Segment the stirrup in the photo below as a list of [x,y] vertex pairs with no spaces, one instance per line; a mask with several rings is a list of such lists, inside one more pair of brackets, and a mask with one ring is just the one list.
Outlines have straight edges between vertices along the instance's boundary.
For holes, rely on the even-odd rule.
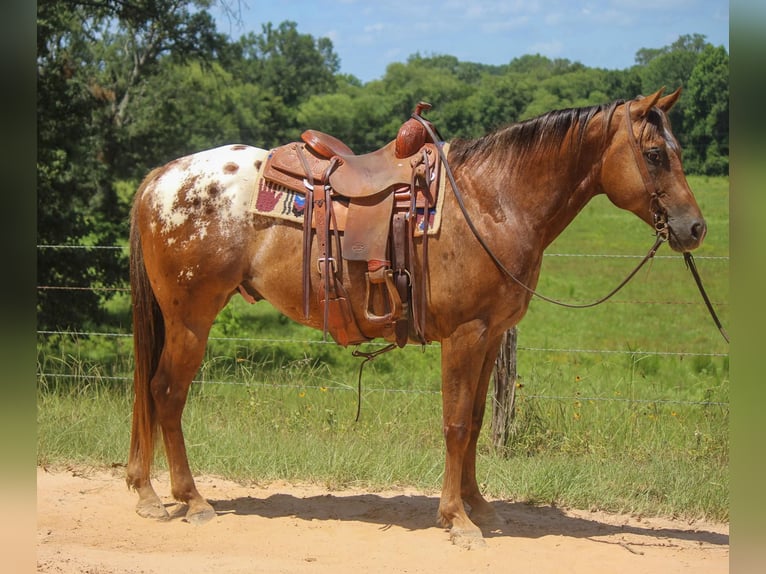
[[[381,268],[375,271],[365,273],[366,283],[366,291],[364,311],[366,320],[374,324],[388,324],[393,323],[402,315],[402,302],[393,279],[393,270],[384,268]],[[370,310],[371,284],[379,285],[383,285],[388,294],[389,312],[382,315],[375,314]]]

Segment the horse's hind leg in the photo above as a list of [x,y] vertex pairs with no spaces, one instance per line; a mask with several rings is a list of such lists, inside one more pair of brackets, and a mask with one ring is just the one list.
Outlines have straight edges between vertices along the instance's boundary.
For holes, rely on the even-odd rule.
[[181,422],[182,413],[185,405],[190,385],[202,362],[210,326],[213,319],[202,325],[198,322],[196,328],[188,325],[182,319],[166,319],[165,330],[165,344],[157,370],[151,382],[150,387],[156,409],[158,422],[161,429],[170,472],[172,494],[174,498],[188,505],[187,520],[194,523],[205,522],[215,516],[213,508],[197,491],[188,462]]

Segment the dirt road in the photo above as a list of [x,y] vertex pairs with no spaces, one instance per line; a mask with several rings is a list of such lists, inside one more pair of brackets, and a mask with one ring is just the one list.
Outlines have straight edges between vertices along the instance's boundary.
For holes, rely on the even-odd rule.
[[[183,520],[182,507],[166,500],[172,519],[163,523],[140,518],[133,510],[137,497],[126,488],[122,471],[55,470],[37,469],[37,571],[50,574],[251,573],[307,573],[318,574],[494,572],[535,573],[607,573],[630,574],[692,572],[699,574],[728,572],[729,525],[678,522],[526,505],[502,500],[492,502],[506,523],[502,531],[486,533],[486,548],[467,550],[451,545],[447,530],[434,525],[439,493],[423,493],[407,490],[381,492],[329,491],[320,485],[275,484],[246,486],[210,477],[198,477],[198,485],[219,515],[206,525],[194,526]],[[166,474],[154,483],[162,497],[170,491]]]

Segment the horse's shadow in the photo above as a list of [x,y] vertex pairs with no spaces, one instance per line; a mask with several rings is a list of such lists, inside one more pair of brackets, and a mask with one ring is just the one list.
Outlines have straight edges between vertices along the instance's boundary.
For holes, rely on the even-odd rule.
[[[210,501],[218,514],[252,515],[268,518],[280,518],[293,517],[305,521],[320,520],[356,521],[377,524],[384,530],[392,526],[397,526],[413,531],[435,527],[439,498],[420,495],[381,496],[374,494],[341,495],[329,494],[315,496],[299,497],[289,494],[275,494],[263,499],[248,497]],[[688,530],[621,524],[610,524],[593,519],[570,516],[559,508],[548,506],[533,506],[518,502],[492,501],[501,523],[490,529],[483,529],[485,537],[509,536],[523,538],[536,538],[553,535],[581,538],[601,537],[622,534],[645,536],[647,540],[656,539],[683,541],[725,546],[729,544],[729,535],[702,529]]]

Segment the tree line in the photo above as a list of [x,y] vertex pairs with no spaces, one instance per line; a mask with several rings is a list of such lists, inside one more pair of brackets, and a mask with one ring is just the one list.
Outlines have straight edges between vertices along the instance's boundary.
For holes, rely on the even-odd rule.
[[[305,128],[319,129],[339,137],[360,154],[387,144],[420,99],[434,104],[428,116],[446,139],[477,137],[506,124],[533,117],[553,109],[585,106],[683,86],[682,100],[671,111],[671,123],[682,147],[686,173],[728,175],[728,54],[724,47],[711,45],[700,34],[684,35],[668,46],[638,50],[635,65],[622,71],[586,67],[580,63],[533,54],[515,58],[503,66],[460,61],[451,55],[414,53],[404,62],[390,64],[382,78],[365,83],[340,71],[340,61],[330,40],[301,33],[294,22],[264,23],[260,31],[233,38],[218,32],[209,10],[214,0],[40,0],[37,4],[37,239],[39,245],[117,245],[126,243],[130,203],[138,183],[149,170],[176,157],[226,143],[245,143],[265,148],[296,140]],[[42,329],[85,328],[110,320],[105,305],[113,288],[127,284],[127,254],[117,250],[47,248],[38,251],[37,285],[57,287],[38,292],[38,326]],[[69,291],[61,287],[102,287],[96,291]]]

